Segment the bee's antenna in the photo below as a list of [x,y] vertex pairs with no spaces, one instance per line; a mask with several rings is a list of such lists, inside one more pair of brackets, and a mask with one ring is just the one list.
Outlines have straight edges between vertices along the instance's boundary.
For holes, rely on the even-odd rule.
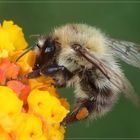
[[16,60],[16,62],[27,53],[35,47],[33,46],[29,48],[19,56]]

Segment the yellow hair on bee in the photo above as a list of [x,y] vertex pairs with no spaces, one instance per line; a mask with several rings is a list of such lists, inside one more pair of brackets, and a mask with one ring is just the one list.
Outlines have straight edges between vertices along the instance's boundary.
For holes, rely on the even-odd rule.
[[101,30],[99,30],[94,27],[89,26],[85,24],[68,24],[64,26],[62,26],[54,30],[54,36],[59,38],[59,40],[61,43],[62,47],[68,47],[73,43],[77,43],[86,48],[91,50],[92,51],[100,54],[105,53],[106,49],[105,44],[105,39],[104,34],[99,31]]

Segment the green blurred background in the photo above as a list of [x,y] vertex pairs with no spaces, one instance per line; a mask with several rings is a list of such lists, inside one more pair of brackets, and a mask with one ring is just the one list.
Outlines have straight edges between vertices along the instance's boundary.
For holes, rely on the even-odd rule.
[[[79,2],[71,1],[48,1],[50,2],[44,1],[0,1],[0,23],[4,20],[13,20],[17,24],[21,26],[30,45],[33,45],[34,41],[29,38],[29,35],[36,34],[46,34],[50,32],[53,28],[66,23],[86,23],[90,25],[95,26],[101,29],[108,35],[115,38],[136,42],[140,44],[140,1],[138,2],[129,1],[129,3],[120,1],[109,1],[111,2],[103,1],[89,2],[83,1]],[[81,138],[85,139],[90,138],[133,138],[140,138],[140,106],[136,107],[129,102],[121,96],[120,100],[118,102],[111,111],[107,115],[92,122],[92,121],[81,122],[73,124],[66,129],[66,134],[65,139],[71,138],[75,139]],[[126,64],[121,62],[123,68],[126,75],[133,85],[140,99],[140,73],[139,69],[130,66]],[[63,96],[67,97],[71,104],[73,103],[74,99],[73,89],[60,89],[59,91]]]

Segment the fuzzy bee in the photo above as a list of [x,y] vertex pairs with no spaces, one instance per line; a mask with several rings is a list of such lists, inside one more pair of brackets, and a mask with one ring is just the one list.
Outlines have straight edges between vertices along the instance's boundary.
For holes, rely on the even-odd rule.
[[[76,100],[75,106],[72,112],[63,120],[62,124],[66,125],[81,119],[85,119],[90,117],[94,119],[95,118],[104,114],[110,110],[117,100],[121,92],[129,99],[135,103],[137,103],[137,98],[134,93],[133,88],[125,76],[120,67],[117,58],[118,57],[127,63],[133,66],[140,68],[140,46],[134,43],[125,41],[116,40],[108,37],[103,33],[99,30],[93,27],[83,24],[68,24],[57,28],[51,33],[47,36],[40,36],[34,48],[29,48],[29,49],[16,60],[18,60],[26,53],[30,50],[34,49],[37,55],[35,64],[32,72],[25,75],[25,77],[30,78],[34,78],[42,75],[46,76],[50,76],[54,78],[56,87],[67,87],[71,86],[75,88],[75,92]],[[81,113],[83,114],[81,118],[77,117]]]

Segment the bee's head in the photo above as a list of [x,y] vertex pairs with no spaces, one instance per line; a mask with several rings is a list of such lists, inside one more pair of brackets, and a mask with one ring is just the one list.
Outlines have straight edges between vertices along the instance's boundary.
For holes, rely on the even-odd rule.
[[47,64],[53,63],[54,59],[53,58],[55,54],[56,50],[56,43],[54,39],[50,36],[46,37],[47,36],[40,36],[38,39],[37,43],[33,47],[26,50],[22,55],[18,57],[16,61],[18,61],[20,58],[31,50],[35,50],[34,51],[36,55],[36,60],[33,68],[34,70],[37,69],[41,68],[42,65]]
[[56,43],[54,39],[50,36],[46,37],[44,36],[42,36],[38,38],[38,43],[37,41],[35,48],[34,46],[34,50],[36,54],[36,59],[35,64],[33,69],[39,69],[42,65],[46,64],[55,63],[52,61],[54,61],[53,57],[54,57],[56,50]]

